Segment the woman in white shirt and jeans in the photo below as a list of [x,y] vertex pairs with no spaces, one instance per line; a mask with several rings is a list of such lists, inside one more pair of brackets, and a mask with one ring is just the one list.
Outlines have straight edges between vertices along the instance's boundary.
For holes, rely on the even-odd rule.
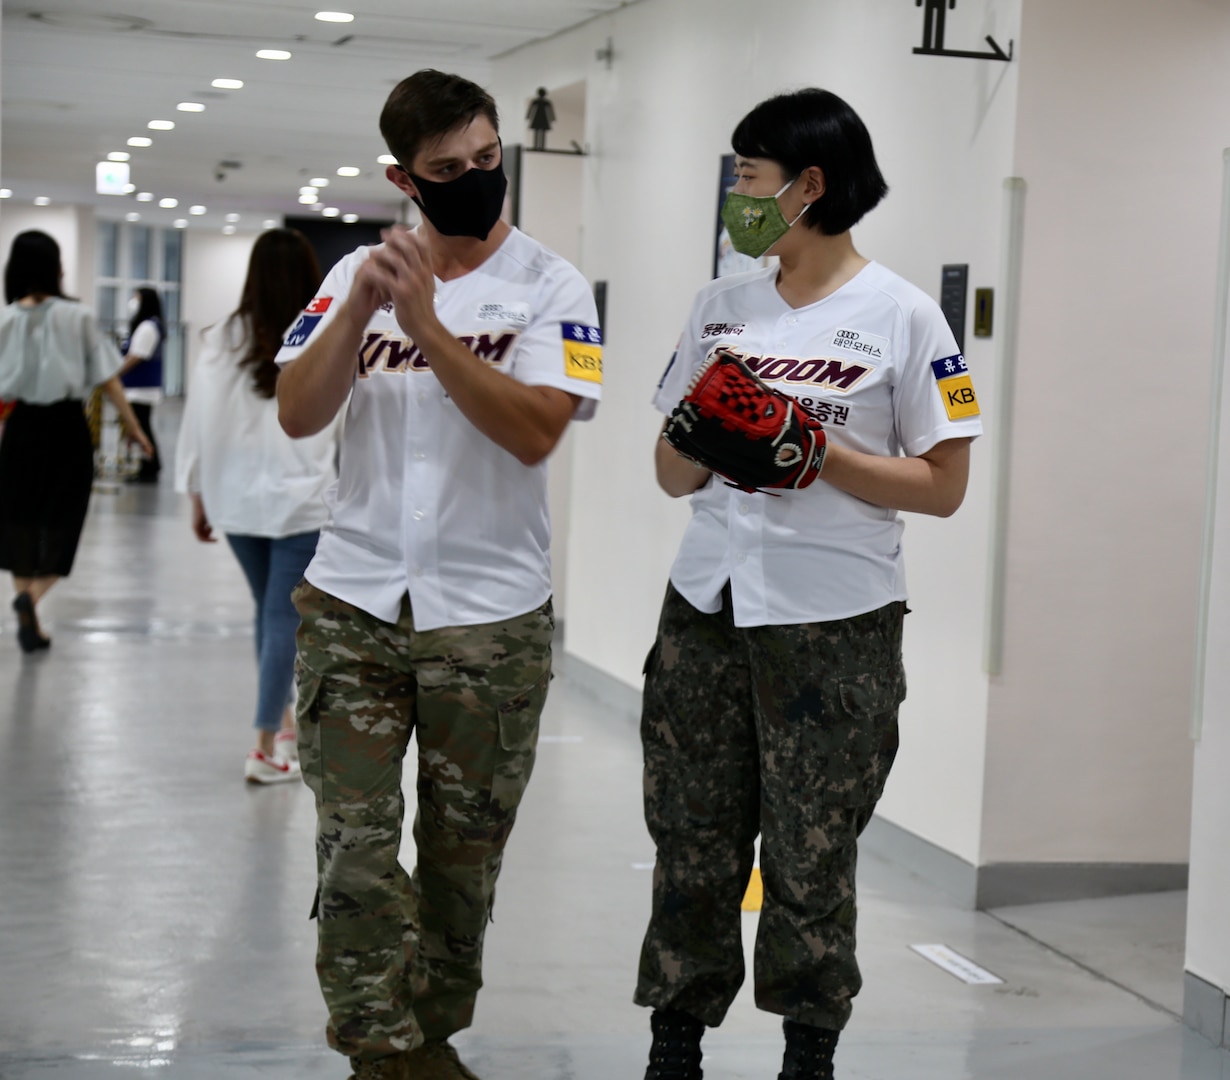
[[298,777],[291,698],[298,617],[289,596],[314,554],[319,531],[329,518],[323,495],[336,478],[337,427],[332,425],[311,438],[292,440],[279,427],[274,393],[279,370],[273,362],[283,335],[315,293],[322,276],[307,238],[295,230],[275,229],[260,235],[253,248],[240,305],[230,317],[205,331],[204,348],[194,365],[178,444],[176,488],[192,495],[192,528],[202,542],[214,542],[214,529],[224,533],[246,576],[256,604],[255,623],[259,686],[255,723],[259,740],[245,762],[245,779],[257,783],[274,783]]

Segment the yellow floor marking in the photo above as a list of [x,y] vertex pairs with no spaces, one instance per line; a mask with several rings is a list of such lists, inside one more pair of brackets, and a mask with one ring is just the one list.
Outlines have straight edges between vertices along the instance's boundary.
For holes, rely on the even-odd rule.
[[759,868],[753,868],[741,907],[744,912],[757,912],[761,910],[763,899],[763,882]]

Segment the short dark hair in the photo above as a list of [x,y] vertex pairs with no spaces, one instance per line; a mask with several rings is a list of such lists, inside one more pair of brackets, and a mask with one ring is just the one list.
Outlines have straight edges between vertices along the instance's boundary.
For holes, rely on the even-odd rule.
[[793,178],[812,165],[821,168],[825,177],[826,193],[808,208],[803,224],[827,235],[838,235],[848,230],[881,201],[889,190],[876,161],[869,132],[855,111],[840,97],[823,89],[811,88],[779,95],[760,103],[739,122],[732,136],[732,147],[741,157],[770,159],[778,163]]
[[61,283],[62,265],[59,244],[49,235],[36,229],[20,233],[14,238],[4,273],[6,302],[10,303],[28,296],[64,296]]
[[498,132],[498,112],[494,99],[480,86],[460,76],[424,68],[400,82],[389,95],[380,117],[380,131],[391,153],[406,170],[411,169],[415,157],[424,143],[441,137],[458,127],[469,124],[480,114],[486,116]]
[[279,228],[263,232],[254,243],[239,306],[229,318],[241,322],[244,333],[244,352],[238,364],[252,370],[254,393],[264,398],[273,398],[280,369],[274,360],[286,331],[315,295],[322,278],[315,251],[303,233],[294,229]]

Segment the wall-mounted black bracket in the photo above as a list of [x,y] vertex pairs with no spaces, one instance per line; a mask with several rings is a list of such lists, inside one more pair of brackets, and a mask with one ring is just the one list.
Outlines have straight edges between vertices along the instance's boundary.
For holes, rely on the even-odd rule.
[[992,51],[984,52],[917,47],[913,49],[913,54],[991,60],[1010,62],[1013,58],[1014,42],[1010,40],[1007,52],[1002,49],[992,36],[987,35],[985,39]]

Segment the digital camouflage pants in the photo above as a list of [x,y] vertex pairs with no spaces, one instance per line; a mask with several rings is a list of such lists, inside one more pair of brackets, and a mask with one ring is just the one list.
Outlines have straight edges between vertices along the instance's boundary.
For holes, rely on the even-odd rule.
[[[416,632],[408,597],[396,624],[386,623],[303,582],[292,595],[302,620],[298,636],[299,746],[303,776],[317,804],[318,924],[317,973],[329,1013],[328,1044],[353,1058],[374,1059],[449,1035],[470,1024],[481,979],[482,948],[503,851],[534,762],[539,720],[550,678],[553,619],[551,602],[528,614],[498,623]],[[402,764],[412,731],[417,741],[416,867],[410,875],[397,861],[403,816]]]
[[713,1027],[722,1021],[744,978],[740,907],[753,865],[757,833],[764,894],[754,952],[755,999],[759,1008],[811,1025],[840,1031],[845,1026],[861,982],[855,951],[857,838],[870,820],[898,748],[897,710],[906,693],[901,658],[902,602],[842,621],[736,629],[727,587],[721,612],[709,616],[696,610],[671,587],[667,592],[655,645],[647,660],[642,719],[645,817],[656,848],[651,919],[642,949],[635,1000],[640,1005],[684,1010]]

